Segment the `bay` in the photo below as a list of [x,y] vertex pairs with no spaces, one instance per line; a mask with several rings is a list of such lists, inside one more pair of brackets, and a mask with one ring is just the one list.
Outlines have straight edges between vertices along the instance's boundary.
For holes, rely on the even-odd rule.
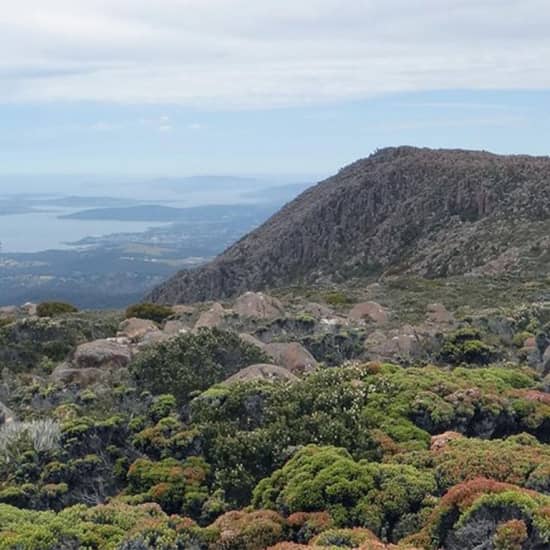
[[160,222],[143,222],[59,219],[60,215],[75,212],[75,209],[57,209],[49,211],[44,211],[0,216],[0,241],[3,253],[29,253],[55,249],[65,249],[72,248],[68,243],[92,236],[101,236],[115,233],[136,232],[142,232],[152,227],[160,227],[169,224]]

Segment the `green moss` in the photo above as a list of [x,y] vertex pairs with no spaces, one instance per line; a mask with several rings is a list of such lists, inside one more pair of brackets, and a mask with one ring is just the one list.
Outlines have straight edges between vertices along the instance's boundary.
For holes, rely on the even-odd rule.
[[[537,377],[532,371],[518,368],[490,367],[481,369],[459,368],[449,371],[433,367],[405,369],[395,365],[385,364],[374,369],[368,364],[319,371],[290,386],[266,385],[250,383],[211,389],[191,402],[190,411],[194,423],[200,427],[203,447],[216,474],[217,481],[235,505],[246,503],[251,489],[261,478],[269,475],[274,466],[280,467],[288,457],[287,449],[313,442],[347,448],[356,458],[379,460],[387,453],[427,450],[430,445],[430,434],[449,429],[472,430],[480,418],[507,418],[519,389],[537,386]],[[550,418],[550,414],[538,413],[541,419]],[[498,430],[505,430],[508,424],[502,423]],[[517,429],[512,423],[509,429],[513,432]]]

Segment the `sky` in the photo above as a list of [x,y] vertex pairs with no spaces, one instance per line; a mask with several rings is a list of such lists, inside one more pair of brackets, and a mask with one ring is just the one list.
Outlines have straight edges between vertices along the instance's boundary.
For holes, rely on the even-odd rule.
[[407,144],[422,146],[484,149],[502,153],[549,154],[550,143],[550,3],[546,0],[31,0],[20,0],[4,4],[0,13],[0,176],[19,174],[83,174],[149,176],[208,174],[292,175],[296,178],[329,175],[348,163],[385,146]]

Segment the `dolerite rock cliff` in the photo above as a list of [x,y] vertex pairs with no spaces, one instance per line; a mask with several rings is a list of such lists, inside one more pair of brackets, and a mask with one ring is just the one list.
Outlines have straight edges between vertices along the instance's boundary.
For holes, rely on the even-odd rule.
[[183,271],[153,291],[148,298],[159,303],[191,302],[235,296],[245,291],[319,282],[342,281],[352,277],[388,274],[414,274],[426,277],[439,277],[453,275],[546,274],[550,269],[550,157],[501,156],[483,152],[456,150],[438,150],[398,147],[381,150],[344,168],[337,174],[311,188],[283,208],[260,227],[243,238],[209,263],[195,270]]

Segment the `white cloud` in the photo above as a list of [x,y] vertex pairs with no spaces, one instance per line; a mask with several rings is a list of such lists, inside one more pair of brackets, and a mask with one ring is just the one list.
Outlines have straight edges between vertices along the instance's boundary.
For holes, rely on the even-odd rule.
[[0,17],[0,101],[76,100],[171,103],[203,107],[248,107],[307,104],[313,102],[360,98],[385,92],[436,89],[550,88],[550,2],[544,0],[157,0],[20,0],[4,5]]

